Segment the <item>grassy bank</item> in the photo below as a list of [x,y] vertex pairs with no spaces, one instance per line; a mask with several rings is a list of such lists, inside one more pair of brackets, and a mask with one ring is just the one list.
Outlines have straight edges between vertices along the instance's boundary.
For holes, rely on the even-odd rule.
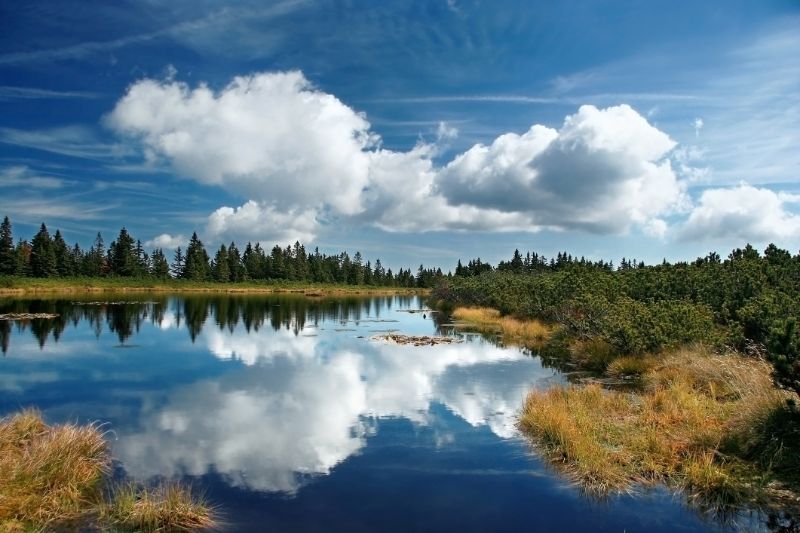
[[540,349],[552,333],[553,328],[537,320],[522,320],[507,316],[501,316],[499,311],[489,308],[473,308],[462,307],[454,309],[451,316],[469,329],[486,334],[498,334],[505,342],[519,344],[531,349]]
[[602,389],[599,385],[555,387],[546,391],[532,391],[527,398],[520,419],[520,427],[559,469],[589,491],[602,494],[614,491],[626,491],[636,484],[661,483],[684,492],[702,506],[719,509],[745,504],[774,504],[776,481],[783,481],[784,487],[796,485],[798,479],[781,475],[794,468],[797,458],[779,449],[787,443],[771,448],[761,446],[765,429],[773,432],[767,439],[778,437],[768,420],[787,408],[787,394],[773,387],[768,363],[736,354],[715,354],[702,347],[683,348],[659,359],[643,374],[643,390],[636,394]]
[[0,532],[35,531],[69,528],[112,528],[134,531],[149,531],[182,530],[214,526],[213,511],[185,487],[175,484],[164,485],[151,489],[128,485],[113,489],[108,488],[108,475],[111,464],[111,457],[101,428],[96,425],[47,425],[36,411],[28,410],[0,420]]
[[0,295],[14,295],[60,293],[140,292],[235,293],[295,293],[310,296],[341,295],[370,295],[427,294],[428,289],[363,285],[318,284],[303,282],[273,281],[260,281],[229,283],[205,282],[196,282],[185,280],[159,280],[148,278],[123,278],[119,277],[99,278],[48,278],[0,277]]
[[[686,494],[692,502],[703,508],[721,511],[751,508],[797,512],[800,489],[800,414],[794,404],[794,394],[775,387],[771,365],[763,359],[695,344],[654,354],[622,355],[602,338],[577,338],[561,326],[509,317],[489,308],[455,308],[452,317],[474,329],[541,352],[553,353],[565,367],[594,371],[598,383],[557,386],[547,390],[530,392],[524,403],[518,425],[542,455],[549,459],[558,470],[594,496],[629,491],[640,485],[661,484]],[[627,383],[626,391],[605,389],[600,383]]]

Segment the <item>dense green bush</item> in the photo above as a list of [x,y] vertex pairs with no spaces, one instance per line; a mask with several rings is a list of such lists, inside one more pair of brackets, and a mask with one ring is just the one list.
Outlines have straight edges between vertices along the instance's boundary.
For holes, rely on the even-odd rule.
[[465,275],[442,279],[433,296],[454,305],[488,306],[522,318],[535,318],[561,324],[574,340],[601,338],[623,354],[654,352],[688,343],[724,344],[743,350],[765,355],[774,365],[776,383],[800,394],[800,256],[770,245],[762,255],[750,245],[733,251],[724,261],[714,252],[691,263],[662,264],[651,266],[623,261],[619,269],[614,270],[609,263],[578,260],[564,254],[549,263],[534,253],[523,261],[517,252],[511,262],[501,264],[493,271],[484,267],[478,274],[464,269]]

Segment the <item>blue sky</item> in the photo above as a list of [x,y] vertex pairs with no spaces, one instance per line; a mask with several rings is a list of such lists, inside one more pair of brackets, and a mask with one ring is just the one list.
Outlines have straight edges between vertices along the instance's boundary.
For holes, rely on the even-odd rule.
[[685,259],[752,243],[776,242],[796,253],[800,245],[800,9],[798,1],[700,2],[366,1],[285,1],[281,2],[159,1],[92,3],[0,1],[0,213],[12,217],[16,236],[29,238],[42,221],[87,246],[99,229],[109,242],[122,225],[151,245],[176,246],[195,230],[211,248],[226,240],[284,242],[298,238],[325,251],[356,250],[394,267],[423,263],[451,268],[457,258],[502,259],[518,248],[553,255],[560,250],[596,258]]

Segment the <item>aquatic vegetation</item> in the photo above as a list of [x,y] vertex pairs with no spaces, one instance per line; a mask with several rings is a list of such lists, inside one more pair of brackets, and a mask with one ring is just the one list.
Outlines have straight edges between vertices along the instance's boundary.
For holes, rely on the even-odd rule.
[[[559,469],[588,491],[597,494],[632,490],[636,484],[662,483],[686,493],[699,504],[717,509],[728,506],[769,500],[768,482],[775,480],[770,471],[787,459],[774,452],[783,448],[783,443],[758,451],[754,443],[763,441],[764,433],[753,428],[766,429],[766,421],[786,407],[787,393],[773,387],[769,363],[734,353],[715,353],[701,346],[682,349],[648,363],[649,368],[642,373],[643,391],[635,393],[606,390],[597,384],[561,386],[529,393],[520,416],[519,427]],[[615,372],[621,372],[627,368],[644,369],[630,361],[617,360]],[[775,466],[765,469],[765,461]]]
[[36,410],[27,410],[0,420],[0,531],[24,531],[105,524],[141,531],[157,531],[206,527],[214,524],[212,510],[201,500],[196,499],[188,489],[176,484],[163,485],[151,490],[130,488],[114,491],[111,499],[104,498],[104,490],[111,463],[111,458],[102,428],[96,424],[83,425],[71,424],[47,425]]

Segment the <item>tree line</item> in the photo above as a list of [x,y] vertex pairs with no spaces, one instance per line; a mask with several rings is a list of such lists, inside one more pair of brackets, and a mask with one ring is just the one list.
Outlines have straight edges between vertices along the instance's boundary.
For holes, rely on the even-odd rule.
[[434,297],[451,304],[489,306],[507,314],[542,320],[563,326],[546,348],[553,353],[569,351],[570,341],[596,339],[608,344],[617,354],[648,354],[694,342],[730,347],[767,358],[773,363],[777,384],[800,393],[800,256],[771,244],[761,253],[749,244],[734,250],[724,259],[715,251],[693,261],[647,265],[640,261],[623,258],[618,266],[606,261],[591,261],[564,253],[548,259],[535,253],[522,254],[516,250],[510,260],[501,262],[495,267],[476,258],[463,267],[460,261],[452,278],[444,278],[434,290]]
[[12,276],[45,278],[90,277],[130,277],[162,280],[179,279],[201,282],[232,283],[257,280],[282,280],[319,283],[408,287],[432,287],[443,274],[441,269],[426,268],[421,264],[416,272],[401,268],[396,272],[384,267],[379,259],[365,262],[360,252],[356,252],[352,257],[346,252],[330,255],[320,253],[318,247],[310,254],[298,241],[292,246],[283,247],[276,245],[268,252],[258,243],[247,243],[242,252],[234,241],[228,245],[222,244],[212,258],[195,232],[192,236],[185,250],[179,246],[170,261],[160,247],[148,253],[140,240],[136,239],[123,227],[115,240],[106,247],[100,232],[86,251],[76,244],[69,246],[58,229],[52,237],[44,222],[30,241],[21,239],[14,243],[11,220],[6,216],[0,226],[0,276]]

